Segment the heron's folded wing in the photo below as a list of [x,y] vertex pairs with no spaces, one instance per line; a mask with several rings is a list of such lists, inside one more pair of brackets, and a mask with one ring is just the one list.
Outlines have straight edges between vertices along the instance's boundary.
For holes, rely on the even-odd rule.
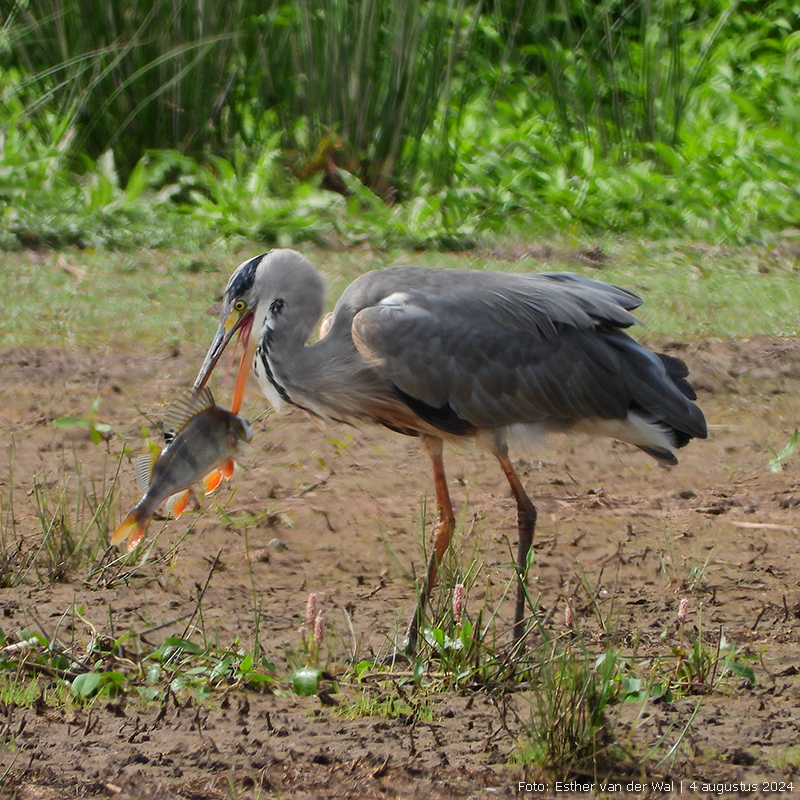
[[[669,378],[659,357],[639,345],[610,321],[585,321],[585,311],[558,294],[558,304],[538,307],[514,291],[505,291],[495,298],[485,295],[463,302],[432,296],[430,292],[398,292],[392,300],[362,309],[353,319],[352,334],[357,347],[403,393],[435,409],[448,408],[472,426],[483,427],[553,419],[572,421],[590,418],[624,419],[632,405],[640,405],[662,419],[690,417],[692,406]],[[618,325],[629,324],[626,310],[612,304],[607,311],[620,317]]]

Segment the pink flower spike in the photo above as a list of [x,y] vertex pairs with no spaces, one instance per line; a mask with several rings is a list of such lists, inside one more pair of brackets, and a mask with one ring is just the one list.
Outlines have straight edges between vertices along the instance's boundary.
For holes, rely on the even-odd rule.
[[678,620],[680,624],[684,624],[687,618],[688,607],[689,601],[685,598],[680,601],[679,605],[678,614]]
[[317,613],[317,594],[312,592],[309,595],[306,608],[305,622],[307,627],[313,630]]
[[317,613],[314,624],[314,642],[317,647],[321,645],[324,639],[325,633],[324,617],[322,613]]
[[452,600],[453,614],[456,621],[460,622],[464,612],[466,599],[466,592],[464,584],[459,583],[454,586]]
[[568,603],[566,606],[564,615],[566,627],[571,628],[573,627],[573,613],[570,605]]

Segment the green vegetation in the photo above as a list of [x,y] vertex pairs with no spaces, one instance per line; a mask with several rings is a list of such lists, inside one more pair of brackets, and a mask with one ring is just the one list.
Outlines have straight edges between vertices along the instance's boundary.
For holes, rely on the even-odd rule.
[[[730,691],[735,682],[756,683],[755,672],[721,636],[715,642],[704,639],[702,628],[692,637],[689,649],[684,648],[685,609],[674,627],[663,630],[661,650],[645,654],[608,644],[594,655],[570,621],[560,635],[534,622],[537,645],[527,653],[508,651],[490,625],[482,625],[482,610],[473,618],[467,599],[428,625],[420,652],[407,671],[398,671],[397,662],[352,661],[352,655],[327,642],[312,594],[295,649],[285,653],[286,666],[279,667],[254,643],[237,638],[224,645],[207,636],[203,620],[205,590],[218,563],[215,559],[182,635],[172,635],[154,647],[151,629],[115,634],[111,623],[108,631],[98,631],[84,617],[84,609],[73,604],[66,609],[52,630],[28,629],[0,634],[0,700],[22,707],[45,703],[58,707],[113,701],[120,703],[166,703],[170,697],[183,704],[222,703],[232,690],[319,696],[329,705],[334,694],[337,713],[347,718],[371,716],[433,720],[436,698],[447,692],[483,693],[500,698],[515,695],[523,702],[514,710],[523,730],[513,759],[526,767],[562,775],[615,767],[631,757],[618,748],[608,712],[623,703],[678,702],[696,695]],[[673,749],[671,731],[653,746],[653,751]],[[141,565],[125,579],[149,580]],[[452,599],[456,585],[444,585],[439,596]],[[611,630],[618,622],[607,616],[605,626]]]
[[[210,337],[215,323],[209,305],[219,298],[234,264],[259,251],[251,245],[239,254],[221,245],[194,255],[149,251],[111,256],[104,250],[44,253],[33,260],[23,253],[7,253],[0,262],[0,281],[13,301],[0,318],[0,348],[25,346],[130,347],[167,355],[194,342],[199,348]],[[647,327],[632,331],[640,339],[669,337],[693,341],[711,337],[742,337],[764,334],[795,336],[800,332],[800,287],[794,257],[760,246],[721,253],[681,242],[633,242],[604,238],[589,240],[608,257],[601,271],[575,257],[589,246],[574,238],[554,243],[545,269],[576,271],[624,286],[640,294],[644,301],[637,314]],[[477,250],[467,255],[346,250],[334,252],[304,248],[329,279],[331,301],[357,273],[375,266],[412,262],[454,268],[542,270],[541,261],[524,259],[508,263],[502,251],[514,252],[515,243]],[[88,406],[81,415],[91,415]]]
[[396,4],[388,0],[315,0],[301,5],[240,0],[226,5],[146,0],[127,12],[100,3],[69,0],[6,0],[0,37],[0,247],[68,244],[122,248],[176,246],[191,250],[232,235],[281,244],[305,240],[463,248],[487,233],[594,233],[602,231],[688,236],[720,243],[762,242],[795,227],[799,210],[800,116],[796,96],[800,18],[793,4],[722,0],[700,6],[679,0],[658,3],[442,0]]

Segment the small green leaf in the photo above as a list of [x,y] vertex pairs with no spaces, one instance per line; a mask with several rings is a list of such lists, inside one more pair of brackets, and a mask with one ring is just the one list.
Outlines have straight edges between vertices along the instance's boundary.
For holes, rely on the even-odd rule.
[[251,684],[257,684],[274,683],[276,679],[272,676],[267,674],[255,672],[249,672],[246,676],[247,682]]
[[473,625],[469,620],[465,619],[462,624],[459,637],[461,644],[461,649],[467,650],[472,642]]
[[200,655],[203,653],[203,649],[195,643],[190,640],[179,637],[168,637],[165,641],[162,647],[168,647],[185,651],[193,655]]
[[375,668],[375,663],[371,661],[367,660],[361,660],[355,667],[356,672],[359,678],[371,669]]
[[150,687],[140,686],[137,690],[139,694],[143,698],[148,701],[153,701],[159,699],[161,695],[161,691],[155,687]]
[[175,653],[180,651],[188,653],[192,655],[200,655],[204,652],[199,646],[189,640],[178,637],[168,637],[160,647],[153,653],[152,657],[161,662],[165,662],[171,658]]
[[206,684],[202,684],[196,688],[194,694],[194,698],[196,702],[201,703],[205,701],[211,697],[213,693],[210,687]]
[[101,673],[90,672],[79,675],[73,680],[71,687],[72,694],[76,697],[81,698],[86,698],[92,695],[100,686],[102,681],[102,677]]
[[296,671],[292,677],[292,684],[294,692],[299,696],[313,696],[318,693],[320,674],[321,676],[321,670],[313,668],[303,668]]
[[620,686],[622,694],[625,696],[639,693],[642,688],[642,683],[641,679],[635,678],[623,677]]
[[426,663],[424,659],[418,659],[415,663],[412,671],[413,681],[417,687],[422,687],[423,679]]
[[756,678],[753,668],[735,661],[726,661],[726,665],[735,676],[742,678],[751,684],[756,684]]
[[66,416],[53,420],[50,424],[55,426],[67,428],[74,427],[90,427],[91,424],[90,420],[83,418],[71,416]]
[[779,453],[770,448],[775,456],[769,462],[769,471],[773,473],[780,473],[783,469],[783,461],[791,457],[795,452],[797,448],[800,435],[800,430],[796,427],[789,441]]
[[444,649],[446,636],[443,629],[432,626],[426,626],[423,630],[423,637],[428,644],[440,651]]
[[50,659],[50,665],[54,668],[59,670],[66,671],[69,669],[71,663],[69,659],[66,655],[59,653],[54,653]]

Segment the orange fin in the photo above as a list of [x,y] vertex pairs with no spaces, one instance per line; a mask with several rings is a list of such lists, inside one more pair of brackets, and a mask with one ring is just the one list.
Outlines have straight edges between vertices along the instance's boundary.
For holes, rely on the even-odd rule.
[[189,490],[185,489],[172,495],[167,499],[165,506],[168,513],[171,513],[177,520],[181,515],[186,507],[189,496]]
[[127,548],[129,552],[137,546],[143,537],[149,518],[143,519],[139,513],[134,508],[117,528],[111,538],[111,544],[120,544],[122,540],[127,538]]
[[232,458],[228,458],[220,467],[219,470],[224,478],[228,481],[233,476],[235,469],[235,462]]
[[127,546],[127,552],[132,552],[140,544],[145,532],[146,524],[137,530],[131,533],[128,539]]
[[203,480],[204,494],[207,495],[211,494],[219,485],[223,477],[223,472],[218,469],[207,474]]

